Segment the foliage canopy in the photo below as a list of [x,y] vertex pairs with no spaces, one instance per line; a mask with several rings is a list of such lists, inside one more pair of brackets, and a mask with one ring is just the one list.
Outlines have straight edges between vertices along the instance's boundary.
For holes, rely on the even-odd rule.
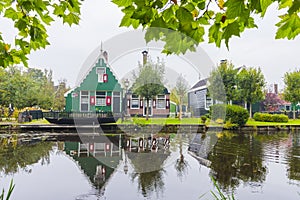
[[[194,50],[197,45],[204,41],[204,37],[208,30],[208,41],[215,44],[219,48],[223,40],[229,48],[229,41],[232,36],[238,36],[247,29],[253,28],[257,28],[255,21],[254,16],[264,17],[267,10],[271,4],[278,4],[278,10],[285,10],[284,14],[279,16],[280,20],[276,25],[278,28],[275,38],[280,39],[284,38],[293,39],[300,33],[300,19],[299,15],[300,7],[300,1],[296,0],[214,0],[216,1],[208,0],[158,0],[154,1],[128,0],[113,0],[112,2],[121,8],[124,15],[122,20],[120,26],[137,28],[141,27],[147,30],[146,37],[146,41],[157,40],[165,41],[164,52],[168,54],[173,53],[184,53],[188,50]],[[155,27],[164,29],[148,29]]]
[[[124,15],[119,26],[147,29],[146,41],[157,40],[162,40],[165,44],[163,52],[168,54],[175,53],[177,54],[184,53],[189,50],[193,51],[200,43],[204,41],[204,37],[208,34],[208,41],[220,47],[223,40],[228,48],[230,39],[234,36],[238,36],[247,29],[253,28],[257,28],[255,21],[254,16],[259,16],[264,17],[267,10],[272,4],[278,4],[278,10],[283,10],[284,14],[279,16],[280,20],[276,25],[278,28],[275,38],[280,39],[284,38],[293,39],[300,33],[300,19],[299,15],[300,7],[300,1],[296,0],[217,0],[158,0],[152,1],[148,0],[144,1],[140,0],[112,0],[122,11]],[[0,15],[12,22],[14,27],[17,31],[14,42],[10,43],[4,40],[0,29],[0,66],[5,68],[14,64],[22,63],[27,66],[27,57],[31,51],[46,47],[49,43],[48,40],[47,27],[51,25],[51,22],[60,18],[66,23],[70,25],[79,23],[81,3],[79,0],[64,0],[56,1],[52,0],[48,1],[38,0],[0,0]]]
[[[284,99],[291,102],[295,105],[299,102],[300,102],[300,87],[299,89],[300,81],[300,72],[299,70],[295,70],[297,71],[289,72],[285,73],[284,78],[284,82],[286,86],[284,90]],[[293,117],[295,120],[295,106],[293,106],[293,112],[294,110]]]

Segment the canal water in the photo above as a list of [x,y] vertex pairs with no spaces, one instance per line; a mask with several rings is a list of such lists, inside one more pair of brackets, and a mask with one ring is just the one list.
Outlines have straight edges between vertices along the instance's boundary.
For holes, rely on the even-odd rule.
[[74,137],[58,141],[44,137],[34,137],[26,134],[10,136],[3,133],[0,138],[0,189],[7,191],[10,181],[14,180],[15,188],[12,194],[11,200],[83,200],[106,199],[111,200],[128,199],[132,200],[149,199],[173,200],[214,199],[210,191],[217,193],[217,189],[212,179],[216,180],[217,184],[224,194],[233,195],[236,199],[247,200],[300,199],[300,133],[290,133],[284,132],[259,134],[255,133],[247,134],[237,134],[230,132],[211,132],[204,134],[183,134],[153,135],[137,134],[133,136],[117,135]]

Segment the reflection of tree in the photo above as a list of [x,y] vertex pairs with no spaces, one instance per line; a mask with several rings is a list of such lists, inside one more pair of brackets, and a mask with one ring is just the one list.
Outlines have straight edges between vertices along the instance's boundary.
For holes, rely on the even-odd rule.
[[42,158],[41,164],[47,164],[50,162],[49,157],[50,152],[52,149],[53,143],[45,142],[30,143],[23,144],[9,143],[4,139],[0,139],[0,171],[2,171],[6,174],[15,173],[21,168],[27,169],[26,168],[26,166],[39,162]]
[[183,135],[179,134],[179,149],[180,157],[176,160],[175,167],[175,168],[177,172],[177,176],[181,179],[184,178],[182,177],[188,173],[188,166],[189,166],[187,161],[184,159],[183,150],[183,141],[182,136]]
[[132,180],[133,180],[137,179],[138,185],[138,189],[142,191],[142,194],[146,197],[151,195],[151,193],[155,191],[157,194],[163,193],[164,187],[163,176],[165,171],[163,169],[163,164],[170,154],[169,150],[168,152],[167,150],[165,153],[163,149],[159,149],[158,152],[142,152],[138,153],[128,152],[127,155],[133,167],[135,172],[132,176]]
[[165,172],[164,170],[156,170],[158,171],[154,171],[143,173],[134,173],[132,176],[132,180],[133,180],[137,179],[138,185],[138,189],[141,190],[142,193],[144,197],[148,197],[152,195],[150,194],[155,191],[157,194],[158,195],[161,193],[163,193],[164,187],[163,176]]
[[289,168],[288,169],[288,177],[289,179],[298,180],[299,182],[300,178],[300,135],[298,134],[293,134],[292,139],[292,147],[289,152],[288,161]]
[[211,165],[212,173],[214,177],[218,182],[223,189],[234,188],[238,186],[241,180],[245,182],[264,182],[266,175],[266,166],[263,165],[262,150],[262,146],[260,142],[256,140],[250,135],[248,137],[241,135],[234,135],[230,137],[225,136],[218,139],[218,141],[212,151],[209,155],[208,159],[212,162]]

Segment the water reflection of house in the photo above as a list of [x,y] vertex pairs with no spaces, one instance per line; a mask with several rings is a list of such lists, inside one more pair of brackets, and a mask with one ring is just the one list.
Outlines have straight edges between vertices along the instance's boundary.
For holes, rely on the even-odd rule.
[[210,166],[211,163],[212,162],[207,159],[209,154],[212,150],[217,142],[218,139],[215,133],[208,133],[204,134],[196,134],[190,143],[188,148],[190,155],[191,155],[198,160],[201,165]]
[[168,135],[163,137],[152,135],[146,135],[142,135],[137,137],[126,137],[125,140],[124,147],[126,150],[126,156],[130,161],[136,173],[143,173],[147,172],[156,171],[162,169],[164,162],[170,154],[169,147],[170,142],[170,138]]
[[98,136],[91,138],[86,138],[82,139],[82,142],[65,142],[65,146],[64,151],[76,161],[80,168],[88,177],[95,187],[101,189],[114,172],[119,165],[122,159],[121,148],[121,136],[116,136],[112,140],[105,136]]

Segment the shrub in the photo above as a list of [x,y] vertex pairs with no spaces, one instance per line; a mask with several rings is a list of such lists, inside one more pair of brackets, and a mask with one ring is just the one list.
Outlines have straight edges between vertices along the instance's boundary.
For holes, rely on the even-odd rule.
[[224,122],[224,120],[222,119],[217,119],[214,121],[218,124],[223,124]]
[[199,118],[201,118],[202,123],[205,123],[207,119],[207,116],[205,115],[203,115]]
[[267,113],[255,113],[253,117],[255,121],[270,122],[282,122],[284,123],[288,122],[288,116],[283,114],[272,114],[274,115]]
[[249,115],[248,111],[244,108],[240,106],[234,105],[227,105],[226,114],[225,122],[229,121],[234,124],[239,124],[237,125],[241,126],[245,125],[249,117]]
[[238,124],[236,125],[241,126],[245,125],[249,117],[249,114],[247,110],[240,106],[234,105],[217,104],[210,107],[210,112],[211,118],[212,120],[223,119],[225,118],[225,123],[229,121],[230,121],[231,124]]
[[283,114],[274,114],[273,117],[273,121],[276,122],[282,122],[287,123],[289,119],[287,118],[289,117]]
[[210,112],[209,110],[210,118],[210,119],[214,120],[214,121],[218,119],[223,119],[225,118],[226,110],[226,105],[224,104],[217,104],[210,106]]

